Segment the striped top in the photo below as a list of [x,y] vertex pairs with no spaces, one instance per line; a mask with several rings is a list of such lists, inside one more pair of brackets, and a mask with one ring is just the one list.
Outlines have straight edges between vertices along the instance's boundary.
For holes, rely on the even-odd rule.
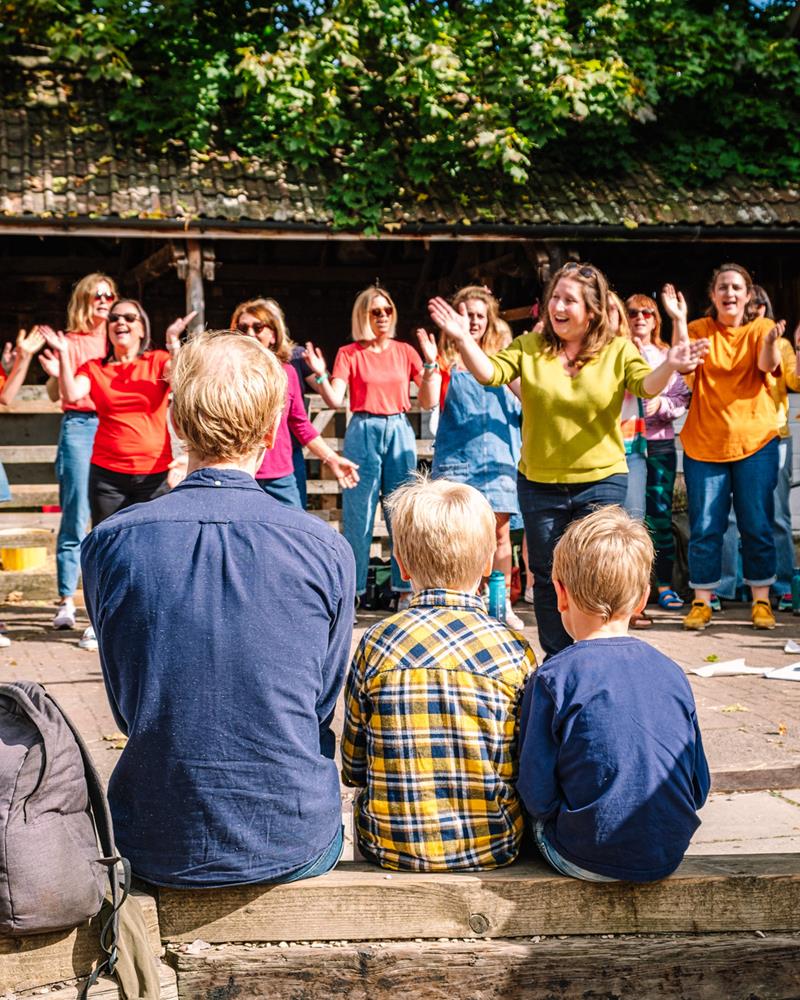
[[516,860],[523,830],[523,815],[516,789],[521,698],[527,679],[536,667],[535,655],[523,636],[488,615],[480,598],[466,593],[436,589],[416,593],[408,610],[387,618],[366,631],[357,648],[346,684],[346,713],[342,744],[342,776],[347,785],[364,786],[354,804],[359,847],[386,868],[425,871],[494,868]]

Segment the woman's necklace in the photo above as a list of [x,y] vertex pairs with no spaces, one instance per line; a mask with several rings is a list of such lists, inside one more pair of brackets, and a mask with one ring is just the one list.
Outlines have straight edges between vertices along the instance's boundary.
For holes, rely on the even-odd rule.
[[580,353],[580,348],[574,357],[570,356],[565,345],[562,344],[561,351],[566,362],[566,368],[573,371],[577,371],[581,369],[583,365],[583,361],[579,360],[578,356]]

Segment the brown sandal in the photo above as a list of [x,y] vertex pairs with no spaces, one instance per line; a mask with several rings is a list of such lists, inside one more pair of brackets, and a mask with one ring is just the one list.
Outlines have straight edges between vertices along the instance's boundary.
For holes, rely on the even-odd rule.
[[654,621],[644,611],[639,614],[631,616],[629,623],[629,628],[642,630],[651,628],[654,624]]

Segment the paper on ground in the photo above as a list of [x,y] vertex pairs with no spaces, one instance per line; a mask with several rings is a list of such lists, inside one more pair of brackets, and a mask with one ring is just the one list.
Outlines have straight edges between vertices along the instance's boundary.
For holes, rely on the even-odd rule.
[[783,667],[763,672],[766,679],[774,679],[800,681],[800,662]]
[[800,653],[800,644],[794,640],[788,639],[784,647],[784,653],[795,654]]
[[693,669],[691,673],[701,677],[707,678],[717,676],[758,675],[764,675],[764,668],[752,667],[746,666],[744,658],[727,661],[710,663],[698,668]]

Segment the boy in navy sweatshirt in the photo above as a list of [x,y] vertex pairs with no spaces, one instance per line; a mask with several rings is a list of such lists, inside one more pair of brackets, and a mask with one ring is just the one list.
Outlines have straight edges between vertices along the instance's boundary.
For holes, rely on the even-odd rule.
[[555,549],[552,575],[564,627],[576,642],[543,663],[527,686],[522,711],[518,791],[532,819],[537,844],[545,859],[561,873],[590,881],[629,880],[643,883],[664,878],[678,867],[699,821],[696,813],[706,800],[710,782],[692,692],[684,673],[677,664],[642,641],[628,636],[628,620],[644,608],[649,591],[653,549],[647,530],[618,507],[605,507],[570,525]]

